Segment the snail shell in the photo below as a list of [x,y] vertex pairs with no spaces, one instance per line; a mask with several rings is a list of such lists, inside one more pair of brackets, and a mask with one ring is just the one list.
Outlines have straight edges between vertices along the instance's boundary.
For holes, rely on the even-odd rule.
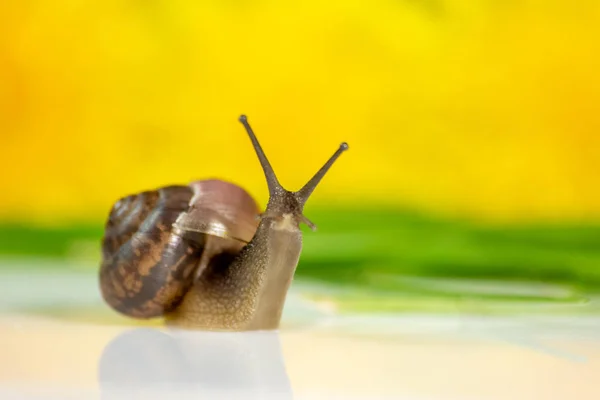
[[212,258],[222,253],[237,254],[254,236],[259,222],[257,218],[260,212],[257,203],[247,191],[232,183],[215,179],[191,182],[188,186],[175,185],[124,197],[115,203],[109,214],[102,245],[102,262],[100,270],[100,290],[105,301],[118,312],[136,318],[150,318],[165,315],[176,307]]

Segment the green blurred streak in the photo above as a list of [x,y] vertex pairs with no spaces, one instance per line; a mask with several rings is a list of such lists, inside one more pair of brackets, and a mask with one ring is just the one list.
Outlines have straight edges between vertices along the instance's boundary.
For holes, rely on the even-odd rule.
[[98,243],[98,251],[100,247],[102,233],[102,225],[76,225],[57,228],[25,226],[13,223],[0,225],[0,255],[10,256],[61,258],[69,257],[73,249],[73,246],[81,242],[94,241]]
[[[566,224],[511,225],[499,226],[442,218],[405,211],[380,209],[362,209],[310,210],[310,217],[319,227],[317,232],[305,231],[304,248],[296,276],[331,283],[360,285],[384,291],[407,291],[392,279],[379,278],[410,275],[534,281],[563,283],[589,289],[600,287],[600,225]],[[14,224],[0,225],[0,255],[23,257],[75,258],[79,257],[95,261],[99,260],[103,223],[58,228],[45,228],[21,226]]]

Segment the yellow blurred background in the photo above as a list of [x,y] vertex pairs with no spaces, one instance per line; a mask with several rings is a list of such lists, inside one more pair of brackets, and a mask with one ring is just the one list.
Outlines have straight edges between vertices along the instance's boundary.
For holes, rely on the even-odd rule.
[[235,1],[6,0],[0,3],[0,167],[3,176],[0,200],[0,219],[46,224],[103,219],[117,197],[158,186],[216,176],[242,184],[264,205],[268,193],[259,165],[237,116],[246,113],[283,183],[292,190],[300,187],[344,140],[351,146],[317,191],[311,204],[391,204],[480,218],[505,219],[584,219],[600,217],[600,3],[593,1],[390,0],[317,2]]

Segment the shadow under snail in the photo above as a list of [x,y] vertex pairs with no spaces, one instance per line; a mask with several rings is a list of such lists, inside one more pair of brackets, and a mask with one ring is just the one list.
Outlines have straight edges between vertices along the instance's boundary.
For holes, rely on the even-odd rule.
[[187,185],[173,185],[125,197],[114,203],[109,215],[102,244],[102,260],[99,277],[101,294],[106,303],[121,314],[140,319],[164,317],[168,325],[194,329],[226,331],[268,330],[278,329],[287,293],[296,270],[302,247],[301,222],[313,229],[317,227],[303,215],[304,205],[325,174],[348,145],[344,143],[312,178],[297,192],[288,191],[281,186],[246,117],[242,115],[239,120],[244,126],[255,150],[266,178],[269,194],[266,211],[262,214],[254,198],[242,188],[232,183],[215,179],[195,181]]

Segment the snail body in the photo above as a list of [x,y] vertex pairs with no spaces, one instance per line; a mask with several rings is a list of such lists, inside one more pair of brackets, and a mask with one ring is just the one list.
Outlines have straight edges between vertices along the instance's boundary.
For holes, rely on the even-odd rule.
[[344,143],[306,185],[297,192],[288,191],[281,186],[245,116],[239,118],[246,129],[264,171],[269,191],[269,201],[263,214],[250,194],[236,184],[214,179],[194,182],[186,186],[170,186],[126,197],[116,202],[111,211],[106,225],[100,271],[100,287],[103,298],[114,310],[134,318],[164,317],[168,324],[187,328],[234,331],[278,329],[287,293],[297,267],[302,248],[301,222],[315,230],[315,226],[303,214],[304,205],[318,184],[335,161],[348,146]]

